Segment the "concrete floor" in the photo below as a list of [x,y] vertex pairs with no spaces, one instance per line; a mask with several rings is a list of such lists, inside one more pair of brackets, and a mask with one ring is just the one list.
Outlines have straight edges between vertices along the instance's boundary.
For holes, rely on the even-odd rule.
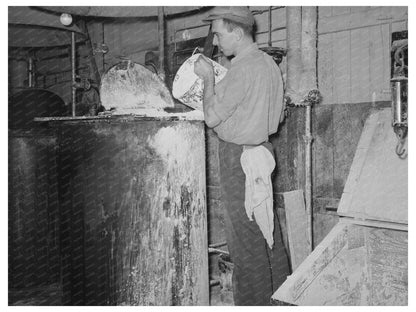
[[232,290],[223,290],[220,285],[218,285],[210,287],[210,306],[233,306],[234,304],[233,295]]
[[[62,305],[62,292],[59,286],[55,284],[49,286],[41,287],[30,289],[15,291],[9,291],[8,306],[58,306]],[[210,306],[234,306],[233,295],[232,290],[223,290],[219,284],[214,286],[210,287]]]
[[[23,289],[9,290],[8,295],[8,306],[58,306],[62,305],[62,290],[60,284],[52,284],[50,285],[42,286]],[[219,266],[218,262],[220,259],[219,254],[210,254],[210,279],[221,282],[210,287],[210,306],[233,306],[234,304],[231,279],[232,271],[232,264],[221,262],[223,266]]]

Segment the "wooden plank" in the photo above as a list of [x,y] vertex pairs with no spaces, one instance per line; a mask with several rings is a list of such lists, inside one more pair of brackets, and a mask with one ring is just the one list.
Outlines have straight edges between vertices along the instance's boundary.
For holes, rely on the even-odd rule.
[[314,246],[316,246],[321,243],[324,238],[328,235],[333,228],[338,222],[339,218],[338,215],[334,214],[322,213],[314,213],[313,219],[314,223],[313,240]]
[[408,20],[408,12],[407,7],[391,7],[384,6],[380,7],[372,7],[368,10],[356,12],[350,14],[336,15],[329,17],[321,17],[318,24],[318,33],[321,34],[330,33],[366,27],[382,24],[387,24],[392,21],[404,20]]
[[351,6],[351,13],[353,13],[358,12],[371,10],[371,7],[369,6]]
[[296,304],[302,306],[353,306],[368,305],[370,301],[369,294],[371,290],[371,286],[368,282],[366,251],[364,243],[364,233],[363,228],[352,226],[348,227],[347,243],[339,252],[328,264],[297,299]]
[[349,173],[348,177],[346,181],[341,199],[338,208],[338,213],[340,213],[344,210],[348,210],[351,204],[351,195],[356,186],[362,166],[363,166],[366,156],[367,149],[376,128],[375,125],[375,119],[376,117],[373,113],[366,122],[357,147]]
[[308,217],[306,212],[304,196],[302,190],[297,190],[283,193],[285,206],[286,222],[287,229],[292,271],[294,271],[303,261],[308,256],[311,244],[307,227],[307,223]]
[[406,17],[405,21],[401,21],[395,22],[392,23],[392,30],[391,28],[392,33],[395,32],[406,30],[410,29],[409,28],[408,25],[408,21]]
[[281,124],[279,126],[278,132],[270,137],[270,142],[272,143],[275,156],[276,166],[272,178],[273,190],[275,193],[282,192],[290,190],[288,187],[288,167],[290,164],[288,163],[287,152],[286,145],[287,147],[287,141],[289,118],[286,118],[284,122]]
[[381,228],[396,230],[403,231],[408,231],[408,225],[399,223],[381,221],[371,220],[363,220],[352,218],[346,217],[342,217],[338,219],[340,223],[345,223],[350,224],[361,225],[370,227]]
[[[281,238],[283,243],[286,250],[286,251],[290,251],[288,236],[287,224],[286,217],[285,209],[284,208],[280,208],[275,206],[275,214],[276,212],[277,221],[280,227],[281,231]],[[289,258],[290,260],[290,252],[287,252]]]
[[307,258],[298,268],[293,274],[289,276],[279,289],[273,294],[272,299],[292,304],[297,304],[297,300],[302,294],[322,271],[342,249],[347,243],[348,226],[341,224],[337,224],[328,236],[323,239],[323,240]]
[[321,104],[330,104],[334,103],[333,84],[334,79],[333,58],[333,37],[332,33],[327,35],[320,35],[318,39],[318,86],[323,98]]
[[288,128],[287,145],[287,161],[288,167],[287,169],[288,183],[285,190],[291,190],[302,189],[304,186],[304,144],[303,137],[305,128],[304,125],[304,121],[305,109],[296,107],[290,109],[290,116],[287,120]]
[[[407,305],[408,289],[408,235],[406,231],[398,231],[389,229],[341,223],[340,221],[316,249],[320,248],[319,253],[315,250],[273,295],[272,299],[292,304],[306,306],[321,306],[325,305],[334,306]],[[323,252],[329,248],[335,248],[336,252],[321,268],[320,264],[327,254]],[[319,268],[318,274],[313,274],[315,268]],[[302,286],[296,290],[295,285]]]
[[313,108],[313,118],[312,116],[313,124],[312,131],[314,137],[312,153],[313,164],[312,168],[313,184],[312,182],[313,190],[313,197],[333,197],[334,161],[334,135],[333,112],[333,105],[323,105],[321,106],[317,106]]
[[[281,8],[283,9],[278,9],[272,10],[272,29],[280,27],[285,27],[286,23],[286,18],[285,9]],[[269,12],[267,11],[260,14],[256,14],[254,17],[256,22],[257,32],[264,32],[264,31],[268,32],[269,28]],[[262,10],[268,10],[268,7],[263,7]],[[253,10],[253,7],[249,9]]]
[[333,103],[338,104],[351,103],[351,40],[349,31],[344,31],[334,34],[333,35],[333,67],[334,73],[333,78],[334,90]]
[[341,15],[348,14],[351,12],[351,7],[347,6],[334,6],[332,10],[332,16],[337,16]]
[[352,164],[355,152],[362,130],[364,122],[370,111],[370,104],[351,104],[347,105],[338,105],[334,106],[333,121],[336,126],[334,130],[334,197],[340,199]]
[[315,213],[319,213],[331,215],[336,215],[336,211],[339,203],[339,199],[338,198],[326,197],[314,197],[314,203],[313,201],[314,207],[314,211]]
[[369,49],[370,59],[369,57],[370,65],[370,92],[371,100],[374,101],[385,99],[387,97],[383,94],[383,90],[387,89],[389,80],[389,76],[385,76],[385,68],[389,66],[389,60],[386,47],[383,43],[389,41],[389,39],[386,32],[383,32],[383,28],[389,27],[387,25],[381,25],[377,26],[369,27],[369,36],[370,44]]
[[351,103],[367,102],[371,101],[371,97],[369,96],[370,80],[369,46],[369,32],[367,27],[362,29],[352,30],[351,33]]
[[210,24],[202,22],[203,19],[209,15],[211,10],[202,10],[204,11],[199,13],[193,14],[185,14],[179,17],[166,19],[166,36],[168,44],[185,40],[184,32],[188,32],[189,35],[191,35],[191,39],[203,37],[206,37],[208,33]]
[[332,12],[333,8],[332,6],[318,6],[318,14],[319,18],[328,17],[332,16]]
[[[276,31],[272,32],[272,46],[282,47],[281,42],[285,42],[286,40],[286,30],[278,30],[280,31]],[[263,33],[261,34],[257,34],[256,37],[256,41],[259,46],[268,46],[269,34],[267,33]]]
[[408,303],[408,233],[404,231],[398,231],[386,229],[374,228],[368,228],[367,243],[368,249],[367,254],[369,265],[369,273],[372,287],[371,296],[371,305],[398,306],[406,306]]
[[381,90],[380,101],[391,101],[391,90],[390,86],[391,70],[391,42],[390,25],[383,25],[380,30],[381,30],[382,43],[383,59],[383,76],[382,85],[380,86]]
[[[408,174],[408,159],[401,159],[396,155],[395,150],[397,139],[391,128],[391,111],[388,107],[371,115],[366,124],[366,129],[363,133],[358,146],[346,185],[342,199],[338,210],[339,214],[358,218],[400,223],[407,224],[408,216],[407,196],[408,184],[407,178]],[[344,194],[348,194],[349,198],[344,198]]]

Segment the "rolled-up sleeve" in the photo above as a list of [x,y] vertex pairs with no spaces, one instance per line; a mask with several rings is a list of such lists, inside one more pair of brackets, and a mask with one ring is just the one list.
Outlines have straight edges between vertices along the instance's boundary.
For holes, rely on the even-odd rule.
[[218,117],[223,121],[227,120],[234,112],[237,108],[244,100],[246,94],[247,86],[247,76],[244,72],[245,68],[240,68],[236,67],[229,70],[223,80],[218,83],[215,88],[215,98],[213,108]]

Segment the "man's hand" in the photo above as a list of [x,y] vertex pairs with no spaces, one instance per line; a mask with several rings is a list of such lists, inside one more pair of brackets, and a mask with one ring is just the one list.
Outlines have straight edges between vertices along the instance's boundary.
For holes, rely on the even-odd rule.
[[207,59],[204,56],[200,55],[194,64],[194,73],[198,76],[205,81],[207,80],[209,81],[213,81],[214,79],[214,72],[212,63]]

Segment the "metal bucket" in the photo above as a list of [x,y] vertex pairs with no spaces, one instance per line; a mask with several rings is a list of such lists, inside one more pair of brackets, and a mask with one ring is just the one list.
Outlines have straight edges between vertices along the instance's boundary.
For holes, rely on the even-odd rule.
[[[203,107],[202,103],[203,99],[203,90],[204,88],[202,79],[197,76],[194,72],[194,64],[195,62],[201,54],[197,53],[198,54],[194,54],[182,64],[175,76],[173,83],[172,92],[173,96],[184,104],[188,106],[197,110],[203,111]],[[214,61],[210,60],[213,64],[215,77],[215,84],[222,80],[226,73],[227,69]]]

